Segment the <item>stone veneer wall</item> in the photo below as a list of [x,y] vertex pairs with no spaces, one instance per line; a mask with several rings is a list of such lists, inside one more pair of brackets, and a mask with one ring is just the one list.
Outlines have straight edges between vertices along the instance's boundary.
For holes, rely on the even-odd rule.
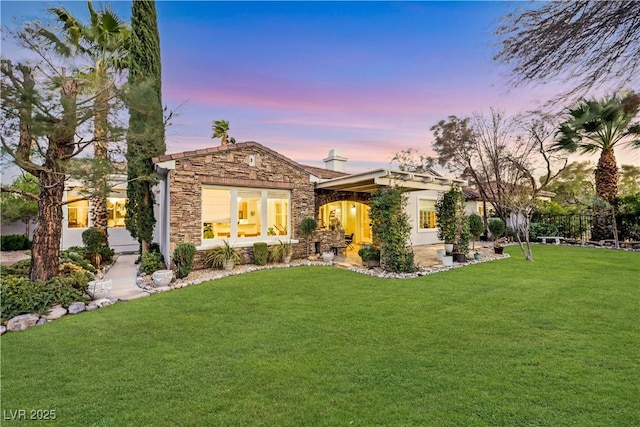
[[[286,189],[291,191],[291,207],[292,239],[300,239],[300,244],[295,245],[295,257],[307,256],[304,237],[300,231],[300,221],[306,217],[316,217],[314,187],[310,180],[310,174],[294,163],[257,144],[242,144],[235,146],[222,147],[218,150],[210,150],[200,155],[175,157],[175,169],[170,171],[170,253],[179,243],[188,242],[201,246],[202,184],[240,187]],[[253,262],[252,247],[238,248],[244,263]],[[199,250],[193,268],[204,268],[204,252]],[[253,157],[256,165],[251,166]]]

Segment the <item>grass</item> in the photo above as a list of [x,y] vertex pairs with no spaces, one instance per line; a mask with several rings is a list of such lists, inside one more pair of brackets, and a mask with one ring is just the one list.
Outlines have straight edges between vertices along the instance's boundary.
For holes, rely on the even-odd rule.
[[512,258],[409,280],[383,280],[329,267],[305,267],[262,271],[211,282],[62,319],[52,323],[1,337],[3,426],[10,411],[56,409],[57,424],[91,426],[317,425],[558,426],[640,426],[640,284],[640,253],[550,246],[535,246],[535,263],[522,261],[517,248],[509,248]]

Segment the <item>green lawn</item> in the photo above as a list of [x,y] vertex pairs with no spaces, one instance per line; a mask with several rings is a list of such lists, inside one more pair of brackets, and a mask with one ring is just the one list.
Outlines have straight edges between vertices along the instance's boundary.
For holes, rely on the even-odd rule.
[[512,258],[409,280],[382,280],[331,267],[303,267],[263,271],[227,278],[66,318],[22,332],[5,334],[1,339],[2,373],[2,425],[12,425],[7,419],[15,410],[55,410],[58,425],[113,426],[315,425],[556,426],[639,426],[640,418],[640,254],[608,250],[547,246],[535,246],[533,264],[523,261],[517,248],[509,248]]

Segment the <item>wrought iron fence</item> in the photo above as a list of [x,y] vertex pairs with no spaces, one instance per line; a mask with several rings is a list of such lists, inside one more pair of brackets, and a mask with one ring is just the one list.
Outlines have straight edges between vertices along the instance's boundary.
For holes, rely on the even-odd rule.
[[[541,223],[554,226],[558,231],[558,235],[567,239],[572,239],[584,241],[591,240],[591,231],[595,221],[595,216],[593,213],[573,214],[558,215],[550,214],[541,214],[535,213],[532,218],[532,222]],[[623,241],[628,240],[640,241],[640,216],[633,214],[617,214],[616,218],[619,240]]]

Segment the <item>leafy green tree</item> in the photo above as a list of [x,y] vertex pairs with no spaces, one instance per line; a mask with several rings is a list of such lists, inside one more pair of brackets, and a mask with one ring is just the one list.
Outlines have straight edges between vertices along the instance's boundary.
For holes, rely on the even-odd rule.
[[129,86],[128,103],[130,116],[127,137],[127,149],[128,181],[125,225],[133,237],[138,239],[142,254],[146,254],[153,237],[153,231],[156,221],[153,210],[155,199],[152,189],[157,180],[152,161],[153,157],[164,154],[166,150],[165,139],[165,127],[161,91],[161,74],[160,45],[155,1],[134,0],[132,7],[131,27],[132,33],[131,38],[129,64]]
[[39,22],[28,23],[17,32],[10,34],[31,57],[31,62],[14,62],[3,58],[0,70],[2,77],[2,86],[0,91],[2,98],[3,131],[0,136],[4,153],[21,169],[35,176],[39,181],[38,211],[33,237],[30,279],[35,280],[46,280],[58,274],[58,262],[63,220],[62,208],[65,183],[69,173],[70,160],[91,145],[91,140],[80,141],[76,138],[91,117],[90,111],[83,99],[78,96],[85,81],[72,62],[60,63],[60,57],[42,32],[43,28]]
[[[56,44],[58,51],[70,57],[86,57],[89,66],[83,69],[87,77],[88,84],[82,89],[93,94],[94,148],[95,163],[92,165],[94,194],[92,201],[92,223],[106,238],[108,222],[107,197],[110,187],[105,176],[111,171],[109,153],[109,140],[116,140],[120,138],[119,129],[115,131],[109,124],[109,115],[116,97],[117,84],[114,77],[126,68],[130,36],[130,28],[106,6],[104,10],[96,11],[89,0],[87,4],[90,15],[89,25],[85,24],[75,17],[65,8],[50,8],[49,10],[62,25],[64,36],[63,41],[53,32],[48,31],[44,32],[50,40]],[[108,241],[105,237],[105,245],[108,246]]]
[[565,207],[573,207],[586,206],[595,193],[594,173],[594,169],[592,165],[588,160],[584,162],[574,162],[567,165],[547,187],[548,191],[555,193],[554,201]]
[[406,212],[407,196],[401,188],[383,188],[375,192],[370,199],[371,207],[369,214],[374,241],[381,246],[381,266],[386,270],[398,273],[403,272],[410,272],[415,271],[414,254],[409,241],[411,226]]
[[228,143],[235,144],[236,142],[235,138],[229,136],[228,131],[229,133],[229,122],[225,120],[216,120],[212,122],[212,127],[213,133],[212,138],[221,138],[221,146],[226,146]]
[[623,196],[627,196],[631,195],[640,194],[640,167],[635,166],[631,165],[621,165],[620,172],[619,192]]
[[[570,110],[568,119],[560,125],[558,133],[559,138],[553,147],[556,151],[579,152],[586,154],[601,153],[595,172],[595,178],[596,196],[615,207],[615,201],[618,195],[618,170],[614,150],[616,146],[626,144],[633,148],[640,148],[640,124],[632,122],[640,108],[640,95],[631,92],[627,92],[620,95],[615,94],[605,99],[599,100],[584,100],[575,108]],[[611,228],[603,221],[596,221],[596,225],[592,233],[592,238],[598,240],[611,238]]]
[[16,179],[9,188],[3,188],[3,192],[0,195],[0,210],[2,214],[2,223],[9,223],[19,221],[25,223],[25,237],[29,238],[30,234],[30,225],[31,221],[35,220],[38,212],[38,180],[32,175],[28,173]]

